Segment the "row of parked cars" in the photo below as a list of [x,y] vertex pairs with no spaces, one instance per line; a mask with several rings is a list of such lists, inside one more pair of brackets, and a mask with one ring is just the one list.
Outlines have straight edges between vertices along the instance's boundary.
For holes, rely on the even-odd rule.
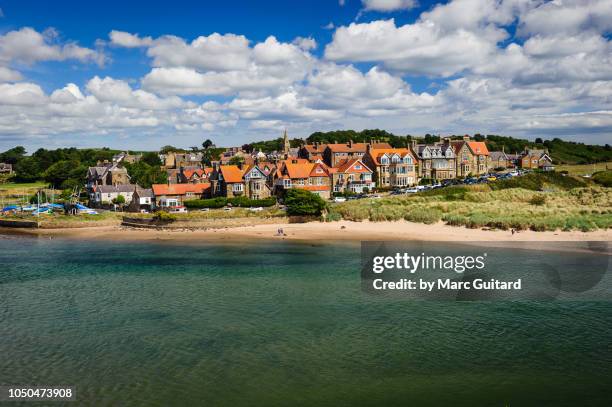
[[523,175],[532,171],[530,170],[515,170],[507,173],[491,173],[476,177],[470,177],[463,179],[449,179],[430,185],[421,185],[409,188],[396,189],[389,194],[393,195],[411,194],[438,188],[448,187],[454,185],[469,185],[492,182],[498,180],[502,180]]

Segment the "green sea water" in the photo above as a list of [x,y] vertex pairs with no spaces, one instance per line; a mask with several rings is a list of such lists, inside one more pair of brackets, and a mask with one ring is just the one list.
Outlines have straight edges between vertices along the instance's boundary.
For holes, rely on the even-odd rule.
[[101,406],[525,406],[612,406],[612,303],[604,301],[416,301],[396,296],[377,296],[361,291],[359,245],[350,243],[299,243],[283,241],[220,243],[158,243],[66,240],[0,236],[0,385],[75,385],[78,401],[66,405]]

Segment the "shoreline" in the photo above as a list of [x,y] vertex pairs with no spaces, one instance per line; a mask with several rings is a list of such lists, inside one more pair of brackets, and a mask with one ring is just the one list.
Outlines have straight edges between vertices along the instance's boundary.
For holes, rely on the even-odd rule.
[[[344,220],[335,222],[283,223],[273,223],[190,230],[192,229],[167,230],[130,228],[114,225],[73,228],[41,229],[0,228],[0,235],[19,235],[48,238],[128,240],[143,241],[159,240],[164,241],[200,241],[264,239],[315,241],[388,241],[396,240],[419,241],[476,242],[505,242],[509,241],[526,242],[553,241],[612,241],[612,230],[599,230],[590,232],[570,231],[554,231],[537,232],[529,230],[516,232],[513,236],[510,230],[471,229],[459,226],[449,226],[442,222],[428,224],[400,221],[372,222],[368,221],[358,222]],[[285,236],[277,236],[278,228],[284,229]]]

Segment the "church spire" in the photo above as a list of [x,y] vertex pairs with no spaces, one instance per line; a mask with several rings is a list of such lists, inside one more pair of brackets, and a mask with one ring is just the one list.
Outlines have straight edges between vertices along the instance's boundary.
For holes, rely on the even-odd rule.
[[287,130],[285,127],[283,138],[283,152],[286,158],[287,157],[289,156],[290,149],[290,145],[287,132]]

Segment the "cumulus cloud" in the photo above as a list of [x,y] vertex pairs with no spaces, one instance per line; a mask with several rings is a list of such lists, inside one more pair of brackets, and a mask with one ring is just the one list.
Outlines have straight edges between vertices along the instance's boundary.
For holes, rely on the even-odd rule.
[[112,30],[109,34],[110,39],[112,45],[129,48],[133,48],[144,47],[152,45],[153,41],[151,37],[141,37],[137,34],[133,34],[126,32],[122,31]]
[[54,30],[48,30],[42,33],[28,27],[25,27],[18,30],[10,31],[3,35],[0,35],[0,64],[8,64],[15,62],[26,64],[32,64],[41,61],[61,61],[71,59],[75,59],[84,62],[94,62],[100,65],[104,65],[105,56],[98,51],[80,46],[74,42],[70,42],[62,44],[57,42],[57,32]]
[[415,8],[418,4],[416,0],[362,0],[362,3],[366,11],[371,11],[390,12],[398,10]]
[[[318,45],[312,37],[298,37],[287,43],[272,35],[257,43],[243,35],[211,33],[190,40],[171,35],[154,37],[114,30],[109,33],[110,52],[117,47],[143,49],[151,68],[142,78],[115,78],[98,74],[79,86],[75,82],[46,93],[40,85],[24,79],[15,64],[34,64],[39,61],[71,59],[95,63],[97,52],[72,42],[62,42],[54,30],[39,33],[27,27],[0,35],[0,137],[31,136],[62,134],[152,134],[201,137],[202,132],[240,135],[239,144],[285,126],[304,132],[345,127],[381,127],[401,134],[478,132],[499,133],[522,136],[567,135],[575,138],[603,140],[612,133],[612,46],[609,38],[612,0],[454,0],[434,6],[409,23],[399,24],[392,18],[336,27],[331,41],[325,46],[323,58],[313,52]],[[363,1],[366,10],[389,11],[409,7],[409,1]]]

